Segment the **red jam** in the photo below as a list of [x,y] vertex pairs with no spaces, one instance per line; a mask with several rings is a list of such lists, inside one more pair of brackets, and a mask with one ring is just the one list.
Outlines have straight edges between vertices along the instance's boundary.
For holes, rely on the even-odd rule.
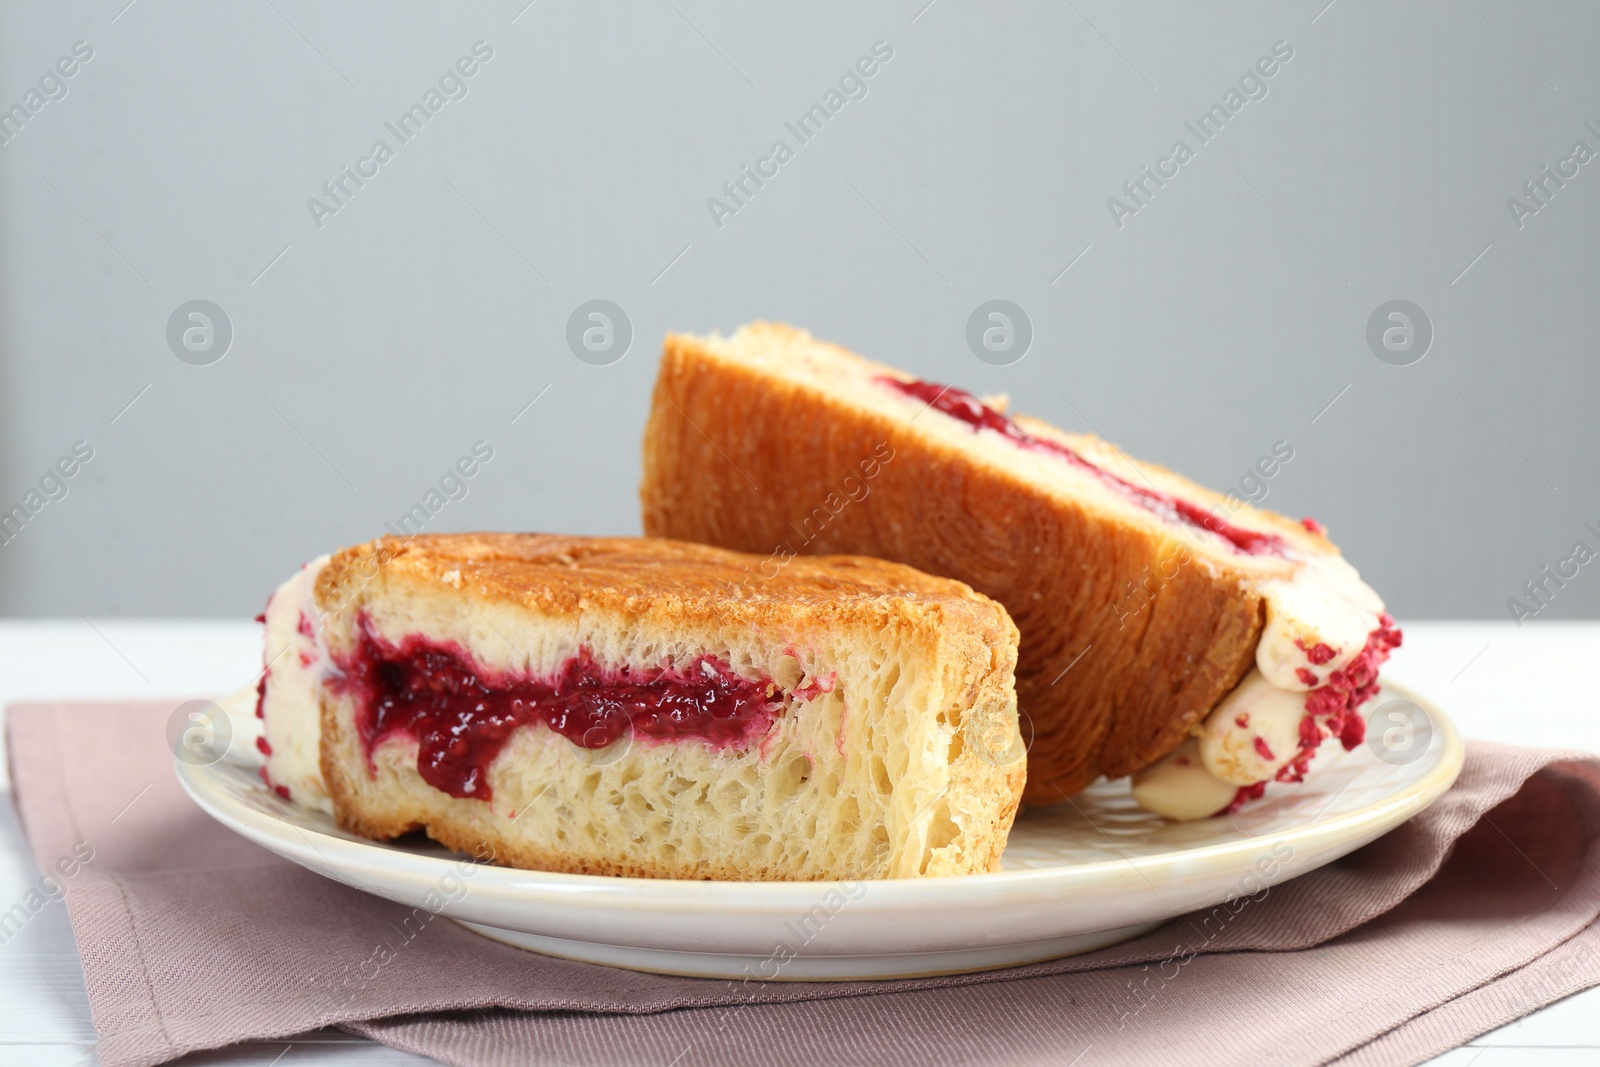
[[418,771],[427,783],[457,798],[492,799],[487,770],[515,728],[540,722],[585,749],[604,748],[627,734],[645,742],[698,741],[718,748],[741,747],[768,732],[782,705],[775,683],[741,678],[715,657],[701,656],[683,667],[603,667],[583,648],[550,676],[509,675],[478,667],[461,648],[410,635],[396,645],[376,635],[363,618],[356,650],[336,662],[343,675],[334,685],[357,696],[356,725],[369,761],[378,743],[395,735],[415,738],[419,744]]
[[975,431],[988,429],[1007,437],[1023,448],[1052,454],[1093,475],[1103,483],[1166,521],[1188,525],[1214,534],[1226,540],[1242,553],[1282,555],[1286,544],[1279,535],[1238,527],[1215,515],[1205,508],[1176,496],[1130,482],[1098,466],[1063,444],[1030,434],[1007,416],[985,405],[974,396],[956,388],[919,380],[904,381],[882,376],[879,381],[973,427]]
[[[1379,616],[1379,625],[1369,636],[1361,652],[1342,670],[1331,672],[1325,684],[1308,692],[1305,703],[1306,713],[1299,725],[1299,749],[1295,757],[1277,773],[1276,780],[1282,782],[1303,781],[1309,762],[1326,738],[1337,738],[1347,752],[1365,741],[1366,724],[1359,711],[1379,690],[1379,669],[1394,649],[1401,646],[1403,635],[1390,615],[1384,613]],[[1232,814],[1247,802],[1263,795],[1266,783],[1260,782],[1239,788],[1234,799],[1220,814]],[[1319,660],[1311,656],[1313,662],[1326,663],[1332,654],[1330,649],[1329,655]],[[1328,647],[1319,643],[1312,651]]]

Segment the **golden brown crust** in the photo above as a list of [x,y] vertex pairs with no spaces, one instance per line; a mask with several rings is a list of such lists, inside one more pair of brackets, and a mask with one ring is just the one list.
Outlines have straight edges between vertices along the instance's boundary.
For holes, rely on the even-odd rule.
[[913,621],[952,612],[1001,641],[1011,624],[1002,608],[959,581],[931,576],[904,565],[860,556],[782,560],[752,556],[707,545],[656,538],[597,538],[531,533],[464,533],[381,539],[340,550],[318,578],[316,595],[322,604],[336,606],[358,594],[368,577],[382,569],[387,575],[436,583],[453,573],[449,583],[481,600],[507,602],[549,615],[578,613],[600,605],[646,614],[654,619],[696,621],[733,618],[753,625],[838,618],[874,608]]
[[[668,335],[644,443],[643,522],[646,532],[754,552],[861,553],[959,579],[1005,605],[1023,635],[1017,677],[1018,704],[1034,728],[1024,801],[1049,804],[1100,777],[1126,775],[1169,752],[1250,668],[1265,612],[1252,581],[1282,566],[1275,560],[1240,562],[1174,537],[1157,522],[1140,521],[1049,490],[1012,467],[982,461],[904,419],[872,410],[826,389],[716,356],[697,338]],[[1029,429],[1061,436],[1107,465],[1129,463],[1103,441],[1067,435],[1030,420]],[[1138,465],[1140,471],[1209,505],[1223,498],[1158,467]],[[842,507],[816,508],[851,475],[868,490]],[[1281,518],[1271,524],[1297,543],[1322,540]],[[759,323],[762,331],[785,331],[799,342],[857,358],[785,327]],[[874,369],[904,379],[904,372]]]

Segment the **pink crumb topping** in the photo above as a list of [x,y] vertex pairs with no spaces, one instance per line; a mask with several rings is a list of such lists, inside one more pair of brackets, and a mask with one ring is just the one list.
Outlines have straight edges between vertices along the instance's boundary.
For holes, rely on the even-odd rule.
[[258,773],[264,785],[271,789],[274,793],[286,801],[290,801],[291,797],[289,789],[283,785],[276,785],[270,780],[265,767],[258,768]]
[[[1302,781],[1311,758],[1326,738],[1337,738],[1347,752],[1365,741],[1366,722],[1358,711],[1375,696],[1379,687],[1378,671],[1394,649],[1402,646],[1403,634],[1389,614],[1381,613],[1378,628],[1371,632],[1361,652],[1344,669],[1331,672],[1325,684],[1306,693],[1305,712],[1299,727],[1299,751],[1275,776],[1276,781],[1289,783]],[[1263,795],[1267,783],[1263,781],[1239,788],[1233,800],[1220,814],[1236,813],[1244,804]],[[1335,653],[1321,643],[1306,651],[1313,664],[1327,662]],[[1270,751],[1262,751],[1262,741],[1257,738],[1257,751],[1270,760]],[[1325,648],[1328,652],[1321,659],[1317,658]]]
[[1326,644],[1320,642],[1308,649],[1302,640],[1297,640],[1296,644],[1305,652],[1308,660],[1314,665],[1322,665],[1332,660],[1337,654],[1337,650]]
[[1263,781],[1239,787],[1232,801],[1221,811],[1216,814],[1235,814],[1247,803],[1260,798],[1264,793],[1267,783]]

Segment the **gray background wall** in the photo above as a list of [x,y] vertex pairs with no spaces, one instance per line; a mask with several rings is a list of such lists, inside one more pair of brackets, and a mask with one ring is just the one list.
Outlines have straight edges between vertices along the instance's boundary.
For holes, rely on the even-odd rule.
[[[94,54],[0,151],[0,507],[10,508],[80,439],[95,456],[0,552],[0,614],[243,615],[303,559],[381,532],[480,439],[495,456],[429,526],[637,533],[638,442],[663,331],[725,329],[758,316],[787,320],[933,378],[1012,395],[1018,406],[1225,487],[1282,439],[1296,456],[1269,484],[1268,506],[1320,518],[1400,616],[1508,617],[1506,601],[1600,522],[1595,405],[1600,162],[1588,164],[1519,229],[1506,201],[1581,139],[1600,151],[1600,7],[1499,1],[1182,4],[905,2],[757,5],[691,0],[467,4],[109,1],[0,7],[0,107],[17,103],[81,39]],[[1135,216],[1114,223],[1106,201],[1170,146],[1279,40],[1294,56]],[[1014,300],[1033,322],[1032,349],[1011,367],[980,362],[964,340],[968,315],[989,298]],[[568,315],[594,297],[622,306],[635,336],[624,358],[604,367],[578,360],[565,342]],[[1392,367],[1368,349],[1368,316],[1395,297],[1419,304],[1436,334],[1421,362]],[[220,305],[234,333],[223,359],[191,366],[168,348],[168,316],[194,298]],[[784,129],[879,40],[894,55],[807,145]],[[494,54],[406,145],[385,129],[481,39]],[[796,156],[719,229],[705,201],[780,138]],[[383,138],[395,155],[319,228],[306,202]],[[1592,616],[1600,606],[1600,564],[1560,588],[1540,617]]]

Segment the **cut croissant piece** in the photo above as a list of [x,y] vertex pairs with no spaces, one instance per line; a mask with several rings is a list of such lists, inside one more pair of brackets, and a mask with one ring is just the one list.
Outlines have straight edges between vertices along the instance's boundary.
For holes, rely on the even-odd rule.
[[[1379,600],[1312,520],[1298,522],[1211,491],[1163,468],[1131,460],[1112,444],[1014,414],[954,387],[921,380],[784,325],[756,323],[725,337],[668,335],[644,443],[643,522],[646,533],[784,557],[845,552],[880,557],[962,581],[1005,605],[1022,633],[1017,682],[1020,708],[1032,724],[1026,802],[1057,803],[1100,777],[1134,775],[1164,759],[1192,735],[1203,737],[1196,760],[1164,766],[1158,788],[1135,779],[1135,797],[1175,819],[1210,814],[1258,796],[1267,781],[1297,781],[1324,740],[1359,744],[1364,723],[1360,710],[1377,690],[1377,669],[1401,636]],[[1280,441],[1265,464],[1292,459],[1292,448]],[[1271,726],[1270,737],[1251,724],[1251,707]]]
[[877,560],[842,557],[782,561],[671,541],[504,534],[462,534],[383,539],[340,551],[310,565],[276,592],[266,612],[268,670],[260,702],[268,783],[292,800],[326,807],[347,830],[382,840],[420,829],[452,848],[525,868],[647,877],[793,880],[903,878],[994,871],[1024,787],[1025,763],[1013,694],[1017,632],[1003,608],[960,583]]

